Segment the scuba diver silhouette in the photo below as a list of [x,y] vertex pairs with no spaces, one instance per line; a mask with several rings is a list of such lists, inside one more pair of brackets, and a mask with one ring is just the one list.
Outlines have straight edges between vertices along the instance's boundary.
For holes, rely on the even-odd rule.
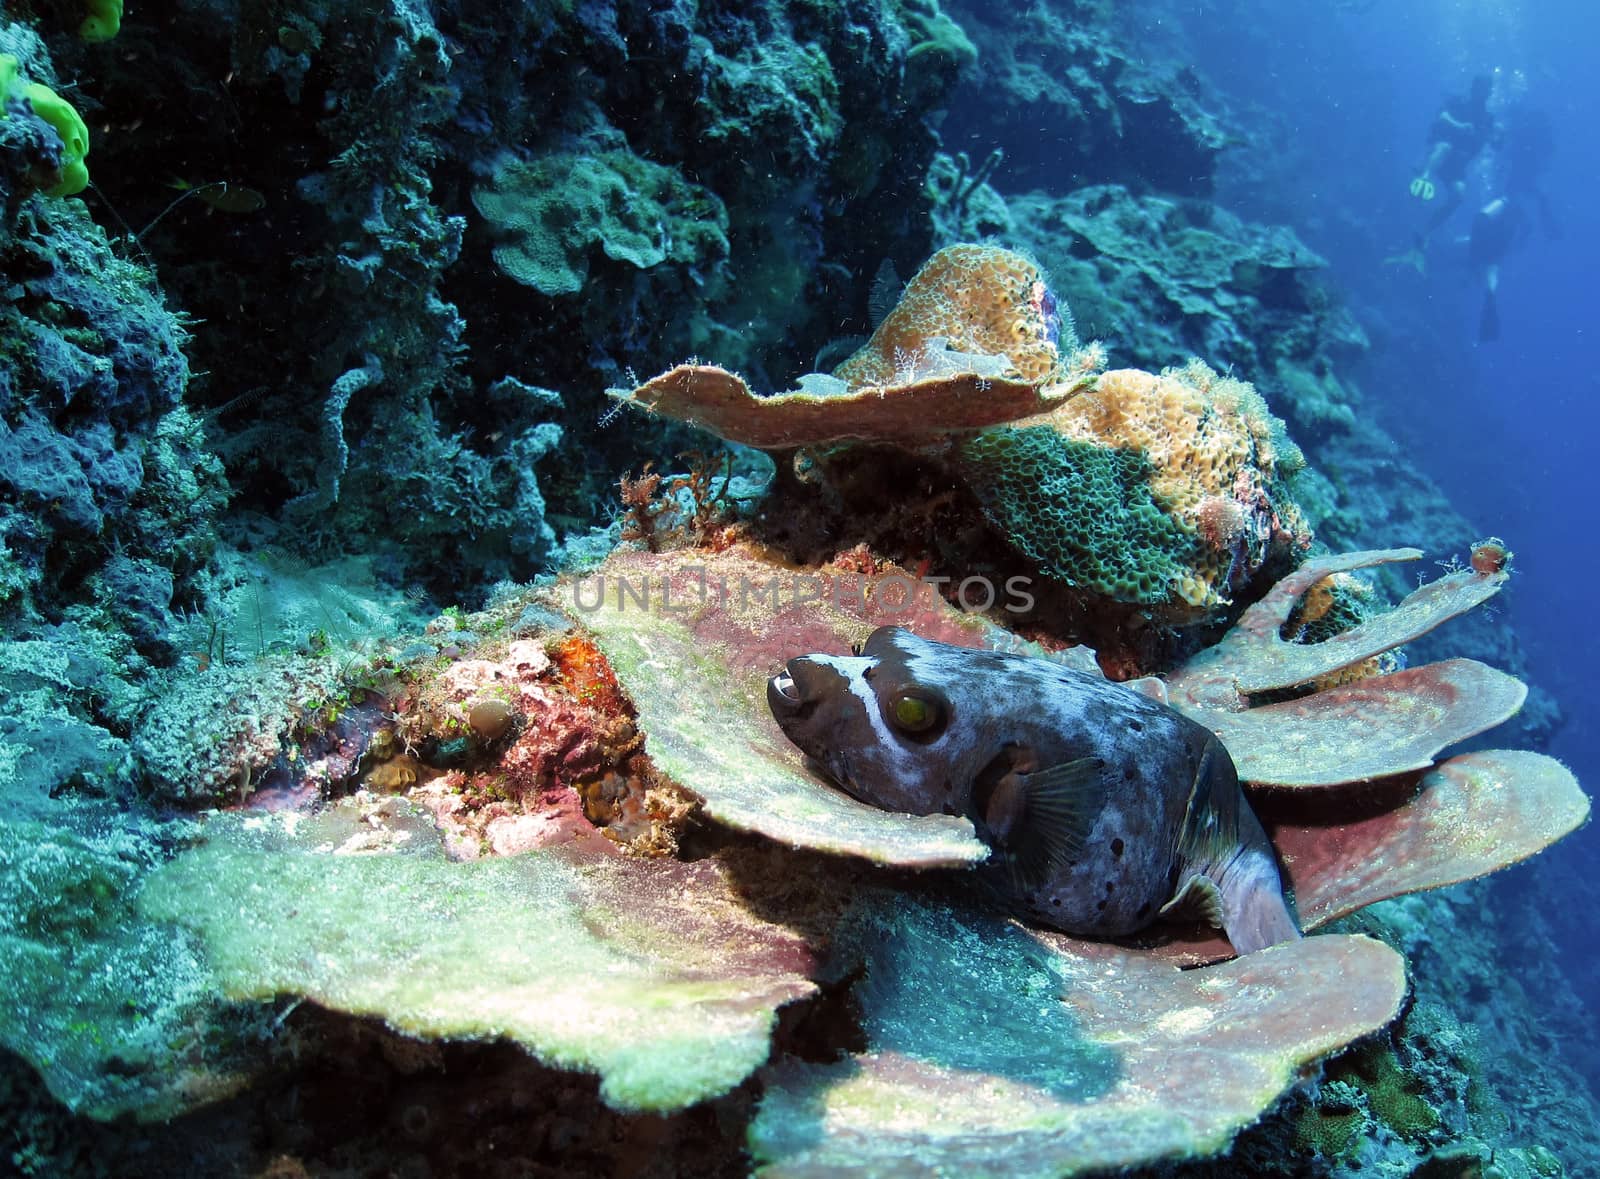
[[1430,128],[1430,150],[1426,164],[1410,185],[1411,194],[1428,203],[1440,198],[1424,229],[1406,252],[1383,259],[1385,265],[1411,265],[1421,274],[1427,273],[1427,241],[1465,200],[1469,168],[1485,148],[1494,146],[1493,166],[1484,171],[1492,197],[1475,210],[1467,236],[1456,240],[1464,250],[1464,260],[1482,293],[1477,338],[1481,344],[1499,339],[1500,321],[1497,296],[1504,259],[1529,236],[1535,215],[1550,239],[1562,236],[1551,205],[1542,188],[1541,177],[1556,149],[1550,118],[1522,101],[1513,101],[1503,113],[1504,123],[1491,115],[1488,104],[1494,86],[1489,75],[1474,76],[1468,95],[1448,100]]
[[1481,344],[1499,339],[1499,317],[1496,297],[1499,283],[1501,262],[1516,244],[1525,238],[1528,227],[1528,218],[1521,204],[1507,194],[1493,199],[1474,213],[1467,249],[1469,264],[1482,283],[1484,293],[1480,311],[1478,339]]
[[1499,318],[1496,298],[1502,261],[1511,250],[1529,238],[1536,217],[1546,239],[1559,240],[1563,232],[1541,182],[1543,173],[1556,149],[1549,115],[1521,103],[1508,112],[1502,142],[1496,153],[1496,171],[1501,177],[1501,193],[1475,212],[1467,241],[1467,262],[1482,284],[1484,293],[1479,322],[1479,343],[1499,339]]
[[1498,129],[1488,107],[1493,85],[1490,75],[1478,75],[1473,78],[1467,95],[1447,99],[1430,126],[1428,156],[1418,175],[1410,183],[1410,194],[1425,202],[1439,201],[1420,236],[1417,249],[1425,248],[1429,237],[1446,223],[1465,198],[1467,171],[1481,151],[1497,138]]

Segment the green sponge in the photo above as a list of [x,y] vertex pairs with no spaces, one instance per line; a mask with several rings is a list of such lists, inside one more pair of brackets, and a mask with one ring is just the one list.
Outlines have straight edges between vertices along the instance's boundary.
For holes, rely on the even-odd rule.
[[83,42],[98,43],[110,40],[118,33],[123,12],[123,0],[86,0],[87,15],[79,25],[78,36]]
[[1171,602],[1174,585],[1192,562],[1197,541],[1157,501],[1149,485],[1153,466],[1143,451],[1068,439],[1048,427],[999,427],[980,432],[959,445],[955,460],[993,526],[1046,575],[1124,603],[1151,605]]
[[0,117],[4,117],[3,100],[14,90],[29,101],[35,115],[54,129],[62,141],[63,149],[58,180],[44,190],[49,196],[74,196],[88,187],[89,175],[84,160],[89,150],[89,135],[86,125],[73,107],[48,87],[36,82],[21,82],[19,60],[13,55],[0,53]]

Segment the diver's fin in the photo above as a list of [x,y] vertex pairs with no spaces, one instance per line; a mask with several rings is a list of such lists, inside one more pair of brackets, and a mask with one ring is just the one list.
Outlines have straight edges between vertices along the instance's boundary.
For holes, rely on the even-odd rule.
[[1408,266],[1414,268],[1419,275],[1426,276],[1427,270],[1426,255],[1422,247],[1415,246],[1401,253],[1385,257],[1382,261],[1382,265],[1391,267]]
[[1478,336],[1479,342],[1491,342],[1499,339],[1500,329],[1496,296],[1490,291],[1485,294],[1480,316]]
[[1159,911],[1160,916],[1182,915],[1199,917],[1212,927],[1220,929],[1225,923],[1222,893],[1218,885],[1208,875],[1194,874],[1189,876],[1180,889]]
[[1017,884],[1024,889],[1040,885],[1059,867],[1081,852],[1105,797],[1102,782],[1103,761],[1097,758],[1083,758],[1025,773],[1012,771],[995,792],[991,815],[999,805],[1011,810],[1010,814],[989,824],[1002,838]]

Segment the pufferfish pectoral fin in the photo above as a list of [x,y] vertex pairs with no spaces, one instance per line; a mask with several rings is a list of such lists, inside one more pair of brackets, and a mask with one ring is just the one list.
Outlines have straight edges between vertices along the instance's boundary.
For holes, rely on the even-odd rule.
[[1272,878],[1252,878],[1237,871],[1228,873],[1220,885],[1209,875],[1196,873],[1189,876],[1171,899],[1159,911],[1160,916],[1195,917],[1224,932],[1235,951],[1241,955],[1301,936],[1284,898],[1274,869]]
[[1216,929],[1224,928],[1225,921],[1224,908],[1221,888],[1209,877],[1202,874],[1193,874],[1188,877],[1170,900],[1161,907],[1158,915],[1162,917],[1177,915],[1197,917]]
[[1105,797],[1102,776],[1104,762],[1097,758],[1084,758],[1027,772],[1012,770],[996,778],[979,801],[983,823],[1010,865],[1016,884],[1024,889],[1038,885],[1081,852]]

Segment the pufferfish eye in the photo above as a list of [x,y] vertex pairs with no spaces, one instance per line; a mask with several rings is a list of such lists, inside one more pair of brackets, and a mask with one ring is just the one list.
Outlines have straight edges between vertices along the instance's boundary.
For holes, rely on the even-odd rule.
[[904,692],[895,696],[890,703],[890,714],[896,726],[905,732],[912,734],[926,734],[943,722],[943,710],[941,702],[921,694]]

